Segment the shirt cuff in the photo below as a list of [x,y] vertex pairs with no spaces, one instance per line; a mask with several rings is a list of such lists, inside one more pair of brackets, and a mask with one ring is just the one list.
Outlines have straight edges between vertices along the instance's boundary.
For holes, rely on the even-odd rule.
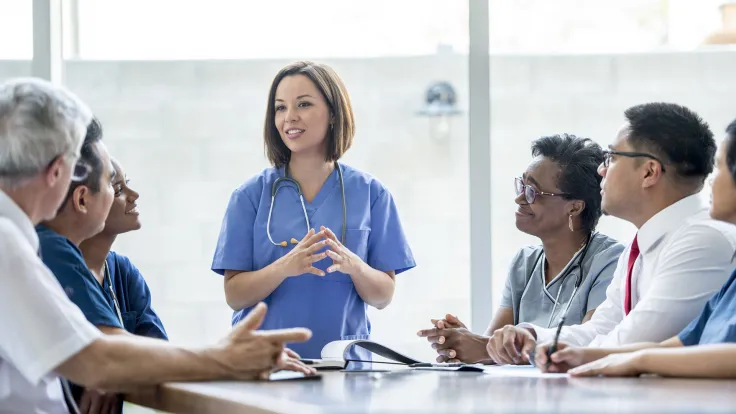
[[522,328],[531,329],[535,331],[536,337],[536,343],[540,344],[552,341],[554,337],[556,329],[554,328],[543,328],[530,323],[522,323],[517,325],[518,328]]

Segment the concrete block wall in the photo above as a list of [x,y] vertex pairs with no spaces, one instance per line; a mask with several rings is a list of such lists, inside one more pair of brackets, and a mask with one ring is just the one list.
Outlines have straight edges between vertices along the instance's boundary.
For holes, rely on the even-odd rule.
[[[208,270],[221,221],[231,191],[251,175],[268,166],[263,155],[261,132],[267,91],[273,75],[289,61],[244,61],[68,62],[65,82],[93,107],[105,126],[108,149],[125,166],[133,187],[141,193],[140,206],[144,229],[120,237],[113,248],[131,257],[144,274],[154,295],[153,302],[174,342],[199,345],[217,340],[229,330],[231,313],[224,300],[222,278]],[[467,148],[467,112],[449,120],[449,134],[441,137],[432,121],[415,115],[422,105],[425,89],[432,81],[450,80],[458,92],[459,107],[467,111],[467,57],[459,55],[326,61],[340,73],[349,89],[358,121],[356,143],[343,161],[368,171],[384,182],[395,195],[419,267],[399,276],[394,303],[385,310],[372,312],[375,338],[420,358],[433,356],[427,344],[414,336],[417,330],[428,325],[429,319],[451,312],[469,321],[469,266]],[[496,304],[504,282],[508,260],[522,244],[537,242],[514,229],[512,181],[529,162],[529,143],[540,135],[565,132],[592,137],[605,146],[612,140],[627,106],[651,100],[669,100],[683,103],[700,112],[719,134],[736,113],[732,98],[736,85],[736,53],[726,52],[589,56],[493,56],[491,67],[492,105],[492,172],[493,266],[487,277],[492,277]],[[605,217],[599,229],[628,243],[635,229],[615,219]],[[30,73],[29,62],[0,61],[0,80]],[[474,315],[488,321],[492,315]]]

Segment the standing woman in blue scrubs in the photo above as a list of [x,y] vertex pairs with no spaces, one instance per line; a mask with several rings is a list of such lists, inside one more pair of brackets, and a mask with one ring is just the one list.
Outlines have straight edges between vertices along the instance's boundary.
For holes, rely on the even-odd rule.
[[339,340],[367,339],[372,331],[366,307],[385,308],[392,300],[396,275],[415,266],[414,258],[406,239],[392,195],[382,183],[368,174],[339,162],[352,143],[355,129],[353,114],[348,94],[339,76],[329,66],[310,62],[296,62],[285,67],[276,76],[269,91],[264,128],[265,149],[272,166],[248,180],[233,192],[226,210],[213,259],[212,270],[223,276],[227,302],[235,312],[231,322],[236,323],[262,300],[270,307],[261,329],[274,329],[298,326],[310,328],[314,334],[307,343],[293,344],[292,349],[305,358],[319,358],[322,347],[329,342]]

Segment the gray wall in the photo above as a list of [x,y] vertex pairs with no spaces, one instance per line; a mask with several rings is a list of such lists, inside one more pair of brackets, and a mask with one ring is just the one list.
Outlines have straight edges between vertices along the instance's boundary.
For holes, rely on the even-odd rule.
[[[114,249],[131,257],[147,278],[154,296],[154,304],[174,341],[194,345],[215,341],[229,329],[230,311],[225,303],[221,277],[208,270],[229,192],[265,166],[261,137],[266,94],[273,75],[288,61],[255,60],[251,61],[69,62],[66,83],[91,105],[105,125],[107,146],[126,168],[133,187],[141,193],[140,206],[144,229],[119,237]],[[419,267],[399,276],[394,303],[383,311],[372,312],[375,337],[418,357],[431,357],[431,350],[413,334],[431,319],[449,312],[469,320],[467,118],[465,114],[450,119],[448,135],[443,137],[434,121],[414,115],[420,109],[426,85],[437,80],[450,80],[458,92],[461,109],[467,110],[467,57],[458,54],[426,57],[341,60],[327,61],[341,74],[351,94],[358,123],[357,141],[344,162],[365,169],[383,181],[395,195]],[[630,105],[653,100],[677,101],[699,111],[719,134],[736,113],[732,98],[736,87],[736,55],[732,52],[597,56],[492,56],[492,172],[493,262],[494,298],[499,299],[508,261],[522,244],[536,241],[514,229],[512,180],[527,166],[530,141],[543,134],[566,132],[589,136],[607,146],[622,121],[622,111]],[[633,236],[632,226],[607,217],[599,229],[626,242]],[[29,62],[0,61],[0,79],[29,74]],[[475,315],[486,321],[492,315]]]

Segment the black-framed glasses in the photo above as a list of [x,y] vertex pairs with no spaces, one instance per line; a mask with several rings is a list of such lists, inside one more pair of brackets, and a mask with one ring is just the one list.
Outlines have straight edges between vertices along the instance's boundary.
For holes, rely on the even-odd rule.
[[89,176],[92,169],[90,165],[83,161],[77,160],[73,167],[71,178],[71,181],[80,183],[85,181]]
[[85,185],[86,180],[88,179],[92,170],[92,166],[78,158],[73,166],[70,184],[65,197],[63,201],[59,206],[57,213],[61,211],[67,203],[71,197],[76,188],[82,185]]
[[[82,182],[86,180],[91,172],[92,168],[89,164],[77,158],[72,167],[71,182]],[[0,175],[11,176],[29,176],[38,172],[34,170],[8,172],[0,169]],[[69,158],[72,156],[58,155],[51,160],[47,165],[45,171],[47,171],[58,160],[62,158],[67,158],[67,160],[72,160],[77,157]]]
[[569,194],[563,193],[552,193],[540,191],[535,190],[534,188],[526,184],[524,184],[522,178],[517,177],[515,180],[515,189],[517,197],[523,193],[528,204],[532,204],[536,199],[538,195],[558,197],[569,197]]
[[647,153],[633,152],[629,152],[610,150],[603,150],[603,155],[604,157],[603,161],[603,165],[605,168],[609,168],[612,155],[623,156],[632,158],[643,157],[651,159],[656,161],[660,163],[662,171],[663,172],[665,171],[665,167],[664,163],[658,158],[652,155]]

